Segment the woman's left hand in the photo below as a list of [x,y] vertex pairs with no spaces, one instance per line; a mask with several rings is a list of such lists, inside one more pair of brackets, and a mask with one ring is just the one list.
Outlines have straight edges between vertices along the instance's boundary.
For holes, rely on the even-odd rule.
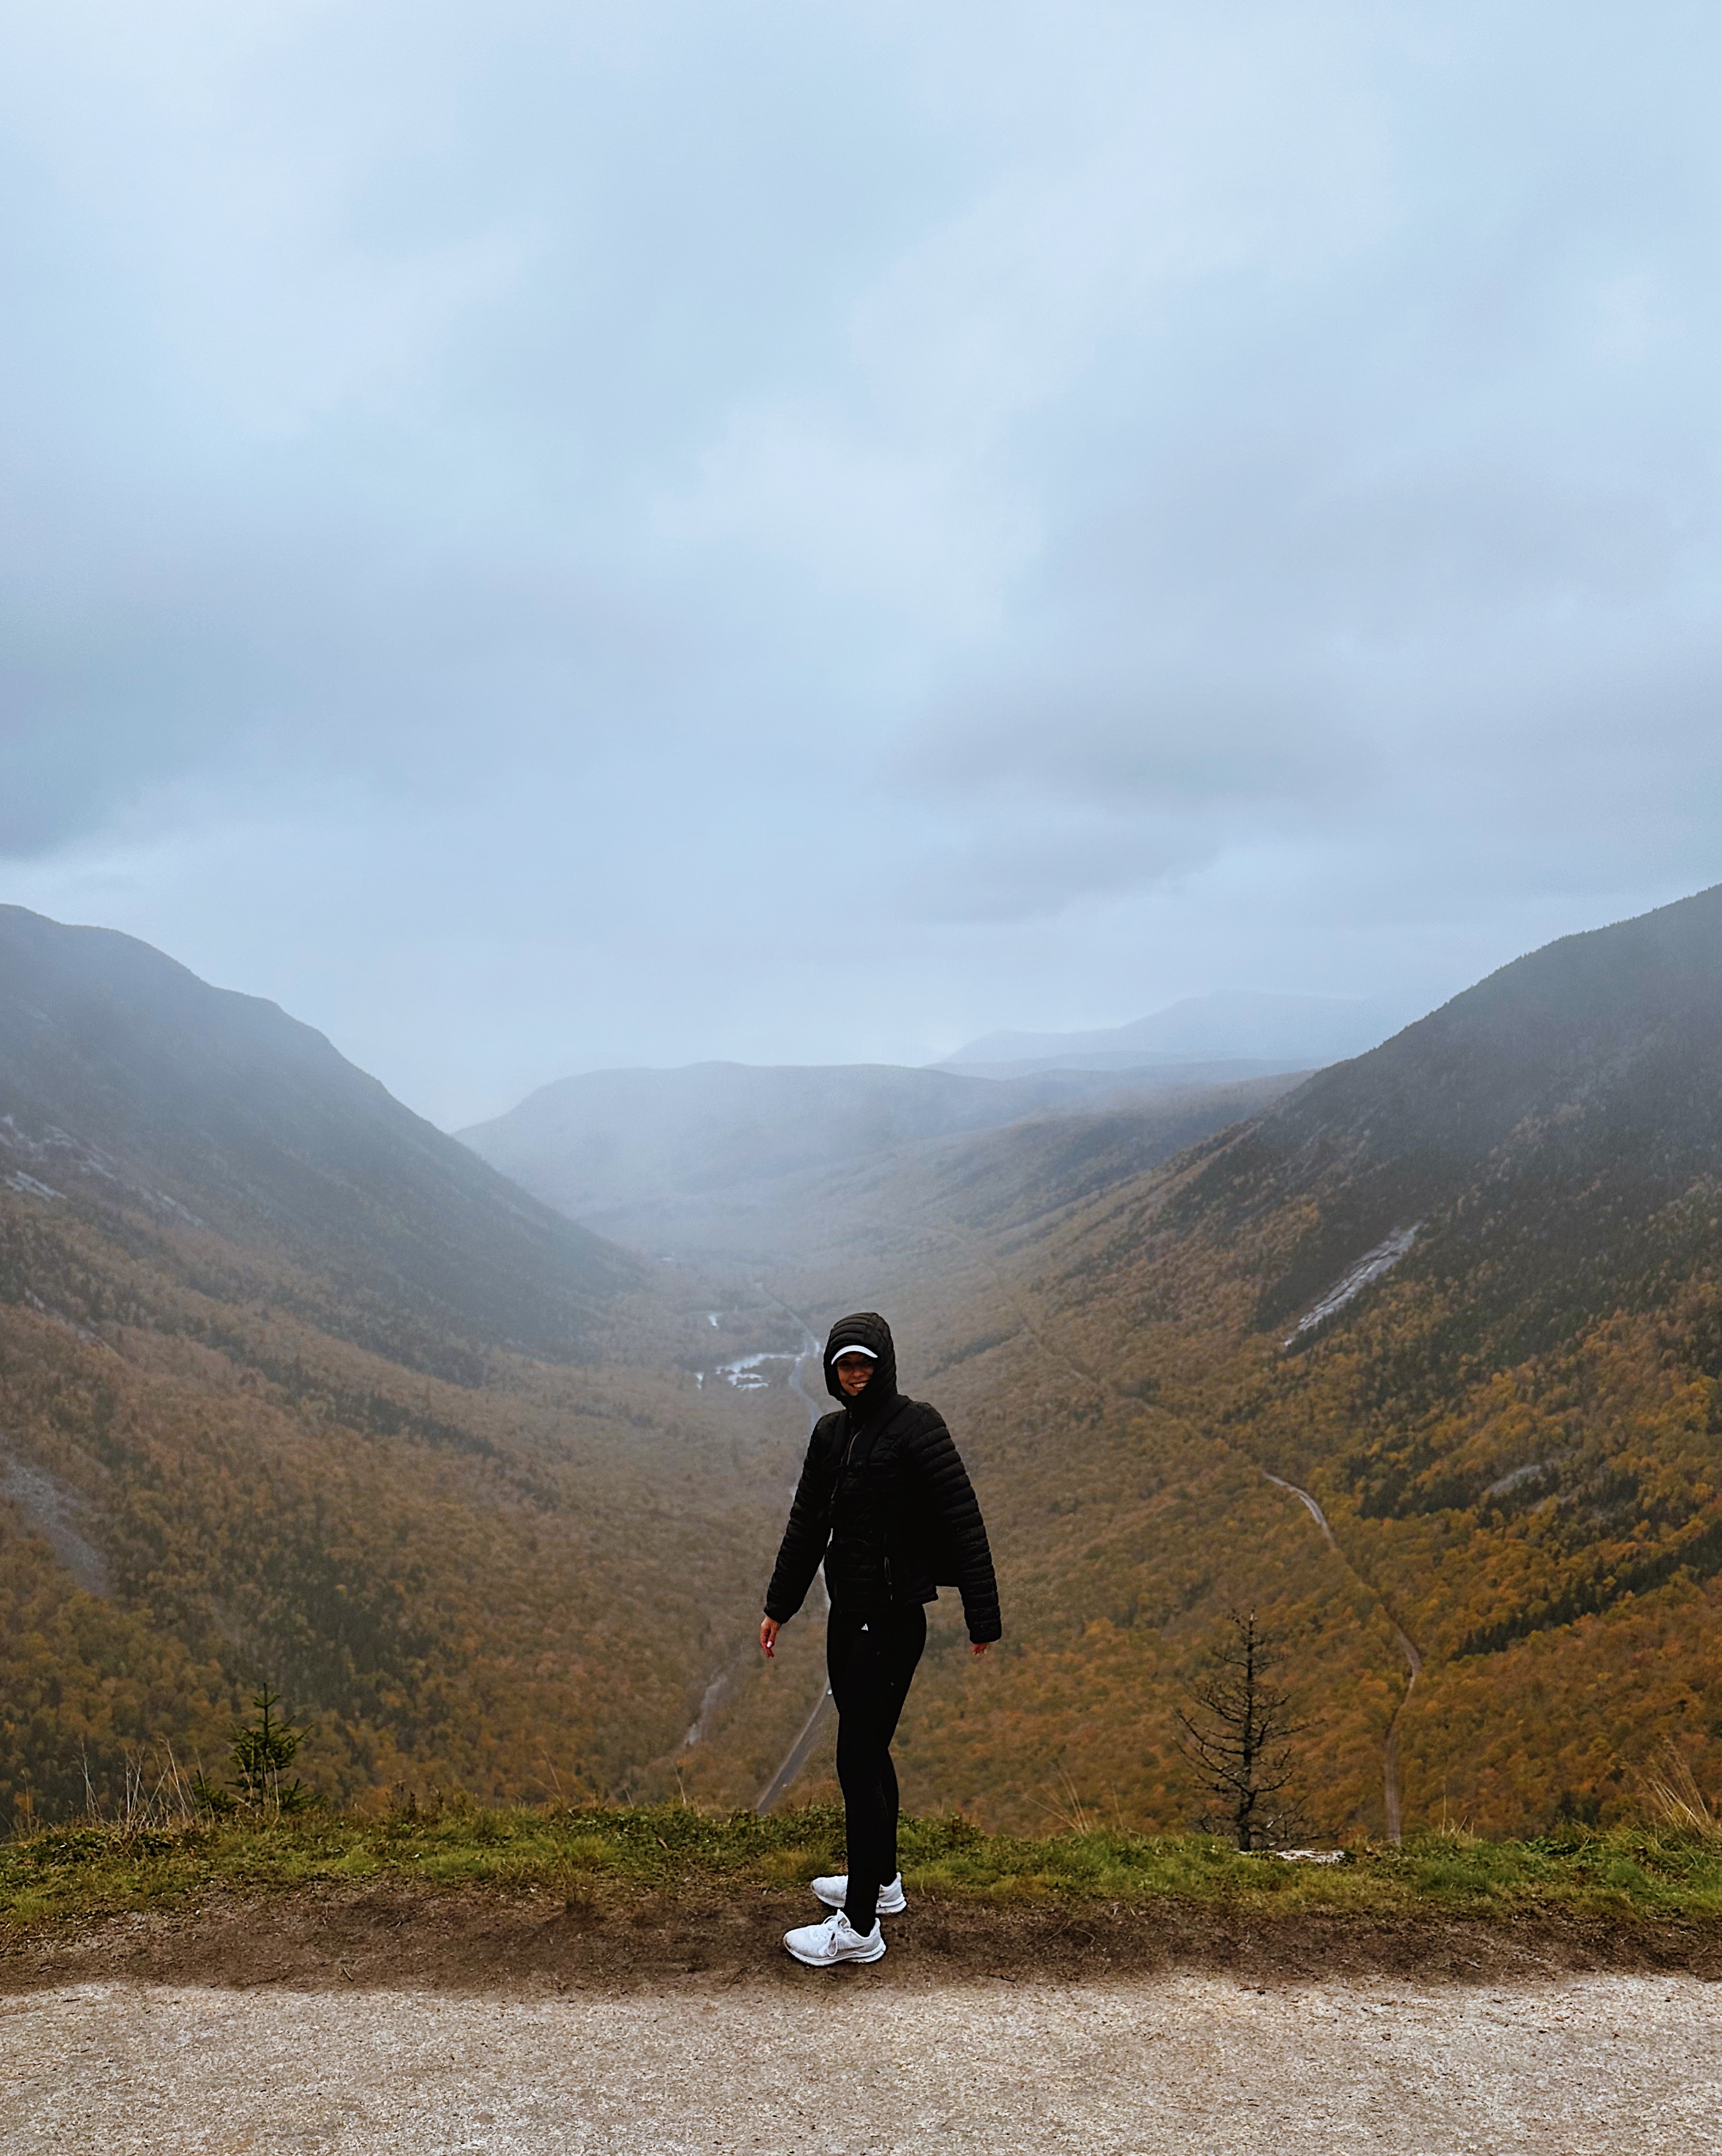
[[975,1656],[985,1656],[992,1642],[971,1642],[971,1654]]

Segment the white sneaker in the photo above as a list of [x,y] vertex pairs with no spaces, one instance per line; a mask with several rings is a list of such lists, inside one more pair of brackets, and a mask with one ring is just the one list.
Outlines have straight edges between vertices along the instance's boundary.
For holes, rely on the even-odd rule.
[[[847,1899],[848,1881],[847,1875],[835,1875],[814,1878],[811,1882],[811,1890],[828,1908],[841,1908]],[[903,1913],[906,1907],[906,1899],[899,1872],[888,1885],[880,1889],[876,1908],[879,1915]]]
[[873,1963],[883,1957],[886,1951],[881,1927],[876,1921],[869,1934],[858,1934],[839,1910],[821,1923],[794,1928],[785,1934],[784,1944],[793,1958],[811,1967],[830,1967],[843,1962]]

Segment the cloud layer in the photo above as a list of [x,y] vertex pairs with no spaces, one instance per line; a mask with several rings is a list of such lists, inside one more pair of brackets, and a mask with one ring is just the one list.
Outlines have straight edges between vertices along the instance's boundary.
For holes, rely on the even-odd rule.
[[218,979],[278,996],[429,1113],[468,1120],[563,1070],[603,1061],[929,1056],[988,1028],[1115,1024],[1177,995],[1229,987],[1437,998],[1523,947],[1722,877],[1722,633],[1718,630],[1718,20],[1696,7],[1274,5],[640,5],[620,11],[294,0],[249,8],[69,3],[0,30],[7,316],[0,336],[3,895],[147,936]]

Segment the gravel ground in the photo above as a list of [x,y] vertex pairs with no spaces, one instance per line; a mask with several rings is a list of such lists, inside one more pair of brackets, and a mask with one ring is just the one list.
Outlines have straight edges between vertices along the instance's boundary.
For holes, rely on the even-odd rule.
[[681,2156],[681,2152],[822,2152],[822,2156],[927,2156],[927,2152],[1081,2152],[1081,2156],[1330,2156],[1356,2148],[1409,2156],[1651,2156],[1722,2151],[1722,1989],[1689,1976],[1582,1975],[1524,1984],[1429,1984],[1386,1978],[1258,1985],[1233,1977],[1184,1974],[1096,1984],[967,1980],[894,1991],[859,1969],[781,1986],[694,1980],[668,1989],[488,1996],[396,1989],[249,1989],[100,1980],[0,1998],[0,2146],[11,2156],[225,2152],[526,2152],[528,2156]]

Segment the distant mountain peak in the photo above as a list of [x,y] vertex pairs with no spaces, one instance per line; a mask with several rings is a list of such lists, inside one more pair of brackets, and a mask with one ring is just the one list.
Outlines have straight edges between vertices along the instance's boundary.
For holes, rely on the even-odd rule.
[[1020,1075],[1048,1069],[1130,1069],[1166,1062],[1248,1061],[1255,1070],[1310,1068],[1361,1054],[1397,1030],[1412,1014],[1405,1005],[1382,998],[1319,997],[1252,992],[1225,992],[1182,999],[1144,1018],[1115,1028],[1063,1034],[994,1033],[970,1042],[936,1067],[982,1075]]

